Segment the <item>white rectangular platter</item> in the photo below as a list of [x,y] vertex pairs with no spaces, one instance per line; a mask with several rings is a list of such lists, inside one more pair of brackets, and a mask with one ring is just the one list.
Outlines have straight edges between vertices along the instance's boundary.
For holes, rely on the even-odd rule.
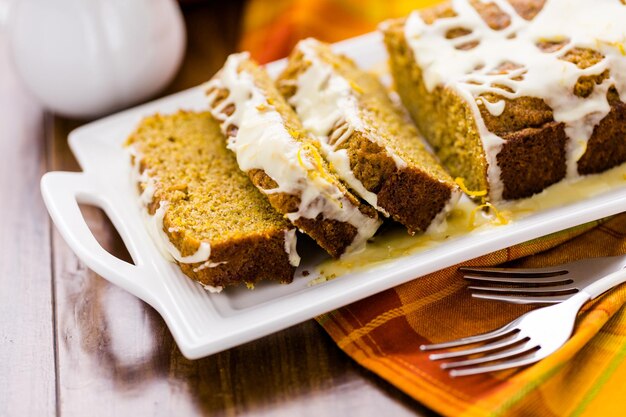
[[[63,237],[81,260],[95,272],[150,304],[162,315],[182,352],[188,358],[200,358],[264,336],[435,271],[518,243],[624,211],[626,207],[626,184],[578,202],[538,212],[504,226],[477,231],[445,241],[432,247],[367,268],[350,272],[336,279],[310,286],[315,276],[302,277],[302,270],[313,271],[320,256],[305,256],[292,285],[270,283],[258,285],[253,291],[242,288],[229,289],[217,294],[210,293],[184,276],[176,265],[163,258],[144,227],[135,189],[129,178],[129,160],[121,145],[143,117],[156,112],[171,113],[179,109],[202,110],[206,107],[202,89],[198,87],[119,113],[84,126],[70,133],[69,143],[84,172],[79,173],[52,172],[42,177],[42,193],[51,216]],[[78,203],[95,205],[102,208],[111,219],[125,243],[134,261],[134,266],[113,257],[98,244],[81,215]],[[364,68],[380,67],[387,59],[380,35],[373,33],[336,44],[335,49],[352,57]],[[266,66],[273,76],[284,67],[284,61],[277,61]]]

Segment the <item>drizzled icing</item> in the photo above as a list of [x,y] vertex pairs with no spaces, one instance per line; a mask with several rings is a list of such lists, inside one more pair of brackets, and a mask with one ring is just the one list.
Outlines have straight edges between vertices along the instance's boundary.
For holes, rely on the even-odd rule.
[[297,267],[300,263],[301,259],[298,253],[296,248],[297,246],[297,242],[296,229],[291,229],[289,230],[285,230],[284,235],[284,245],[285,251],[288,255],[290,264]]
[[493,103],[488,100],[483,98],[476,99],[477,104],[481,104],[485,106],[485,107],[491,115],[498,117],[504,112],[506,104],[505,100],[499,100]]
[[167,260],[185,264],[204,263],[199,267],[195,269],[199,270],[216,266],[224,262],[214,264],[209,262],[209,258],[211,253],[211,245],[207,242],[201,242],[199,247],[193,255],[183,256],[178,249],[172,243],[164,230],[163,222],[169,203],[164,200],[160,201],[157,209],[152,216],[145,209],[153,200],[155,195],[157,178],[149,175],[148,168],[140,172],[140,163],[141,157],[135,148],[131,146],[128,150],[134,161],[131,171],[131,177],[134,187],[137,183],[142,185],[142,191],[139,199],[142,205],[142,211],[148,231],[159,250]]
[[[244,70],[238,71],[241,64],[250,58],[246,52],[230,55],[222,69],[206,86],[207,91],[216,90],[208,95],[211,111],[215,118],[219,120],[223,131],[228,136],[229,127],[237,127],[236,133],[228,137],[227,147],[235,152],[240,169],[246,172],[256,168],[262,170],[279,185],[275,189],[262,190],[265,194],[282,193],[300,196],[300,203],[296,212],[287,213],[286,217],[293,222],[300,218],[314,219],[321,214],[323,218],[350,224],[357,229],[357,234],[345,253],[360,249],[379,227],[380,221],[364,214],[348,199],[337,185],[321,174],[307,144],[295,140],[285,127],[282,117],[268,99],[264,91],[257,86],[252,75]],[[228,89],[229,96],[220,103],[215,103],[219,89]],[[225,112],[234,106],[233,112],[228,116]],[[291,260],[295,261],[297,254],[292,257],[293,252],[289,252]],[[291,239],[295,240],[295,233]]]
[[206,285],[202,284],[203,288],[211,293],[219,293],[223,290],[223,286],[216,286]]
[[227,264],[227,262],[225,261],[218,262],[206,261],[199,266],[193,269],[194,272],[198,272],[205,269],[209,268],[213,268],[223,264]]
[[[610,108],[606,92],[614,85],[622,101],[626,101],[626,58],[624,50],[626,39],[626,6],[618,0],[547,0],[541,12],[532,20],[528,21],[518,15],[506,0],[492,0],[502,11],[510,16],[510,25],[500,30],[491,29],[467,0],[451,0],[456,16],[437,20],[431,24],[426,24],[417,11],[410,15],[405,24],[405,36],[422,71],[425,84],[430,92],[439,84],[451,88],[470,105],[482,140],[489,166],[488,171],[491,199],[501,199],[503,188],[496,157],[503,145],[503,139],[488,130],[482,118],[477,101],[482,102],[488,112],[495,116],[501,115],[506,105],[503,99],[492,103],[480,95],[491,93],[504,98],[535,97],[542,98],[553,111],[554,120],[564,124],[567,137],[567,174],[569,178],[578,176],[577,162],[584,153],[594,126],[608,114]],[[583,70],[562,58],[574,48],[592,49],[605,56],[601,61]],[[582,99],[574,94],[574,87],[581,76],[601,75],[606,70],[610,71],[608,78],[594,87],[591,95]],[[566,42],[560,49],[550,52],[542,51],[537,45],[546,42]],[[445,38],[451,29],[464,29],[465,35],[451,39]],[[516,68],[506,71],[499,71],[500,65],[514,63]],[[458,48],[473,43],[478,43],[466,51]]]
[[[207,242],[201,242],[199,247],[193,255],[183,256],[180,252],[177,247],[173,245],[168,236],[163,229],[163,220],[169,206],[169,202],[164,200],[159,202],[159,206],[155,213],[151,218],[153,237],[155,234],[160,238],[156,240],[161,243],[161,247],[172,258],[179,263],[187,264],[202,263],[205,265],[209,258],[211,253],[211,245]],[[211,266],[198,267],[198,270],[204,269]],[[221,263],[215,263],[213,266],[219,265]]]
[[[339,147],[356,131],[365,131],[365,126],[361,120],[358,99],[350,82],[335,71],[332,66],[321,59],[315,49],[321,46],[317,40],[310,38],[300,42],[297,47],[303,55],[309,66],[295,79],[296,92],[289,100],[301,119],[305,128],[319,139],[325,156],[341,179],[357,194],[388,217],[388,213],[377,204],[377,195],[367,189],[355,176],[351,168],[347,150]],[[386,147],[387,154],[392,157],[398,169],[406,168],[406,163],[390,149]]]

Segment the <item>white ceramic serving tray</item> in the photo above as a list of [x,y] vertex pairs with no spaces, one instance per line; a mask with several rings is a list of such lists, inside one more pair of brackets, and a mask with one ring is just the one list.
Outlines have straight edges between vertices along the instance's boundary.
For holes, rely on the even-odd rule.
[[[442,243],[435,247],[315,285],[310,285],[312,277],[302,277],[302,270],[313,271],[320,257],[305,257],[293,283],[289,285],[270,283],[260,284],[253,291],[242,288],[229,289],[219,294],[211,294],[183,275],[178,267],[163,258],[144,227],[135,189],[129,178],[129,160],[121,145],[143,117],[156,112],[170,113],[180,109],[204,109],[206,105],[202,89],[197,87],[120,113],[89,124],[72,132],[69,137],[70,146],[84,171],[80,173],[52,172],[42,178],[42,193],[51,216],[63,237],[81,260],[95,272],[153,306],[164,318],[183,354],[190,359],[203,357],[264,336],[432,272],[497,250],[554,232],[618,213],[626,209],[626,185],[584,201],[536,213],[508,225],[468,234]],[[116,259],[99,245],[82,217],[78,203],[91,204],[102,208],[111,219],[129,250],[135,265]],[[335,44],[336,50],[352,57],[365,69],[380,66],[386,56],[380,35],[374,33]],[[284,61],[277,61],[266,66],[272,75],[276,75],[284,65]]]

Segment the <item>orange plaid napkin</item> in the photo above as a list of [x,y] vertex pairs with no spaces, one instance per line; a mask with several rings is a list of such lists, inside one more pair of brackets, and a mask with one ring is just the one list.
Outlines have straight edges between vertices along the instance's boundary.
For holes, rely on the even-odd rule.
[[[558,352],[537,364],[523,369],[455,379],[451,378],[417,349],[421,343],[442,341],[487,331],[498,327],[527,311],[529,307],[472,299],[455,266],[389,290],[320,317],[318,321],[342,349],[355,360],[432,409],[447,416],[626,416],[626,308],[626,286],[620,287],[586,306],[580,314],[573,338]],[[417,0],[358,1],[354,0],[251,0],[247,5],[241,49],[249,50],[259,61],[266,62],[286,56],[299,39],[310,35],[331,42],[373,30],[381,20],[407,14],[416,7],[429,6],[437,1]],[[626,213],[607,220],[581,226],[490,254],[468,264],[485,266],[511,262],[520,266],[547,266],[587,257],[609,256],[626,253]]]

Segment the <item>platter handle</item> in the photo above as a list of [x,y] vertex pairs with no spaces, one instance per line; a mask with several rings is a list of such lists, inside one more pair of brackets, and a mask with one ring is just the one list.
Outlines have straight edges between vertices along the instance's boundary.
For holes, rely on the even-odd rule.
[[112,282],[151,304],[155,299],[145,282],[151,275],[147,266],[133,249],[128,247],[135,265],[131,264],[112,255],[100,245],[89,228],[79,208],[79,203],[89,204],[101,208],[109,217],[122,236],[127,234],[122,232],[123,226],[111,205],[99,193],[87,174],[71,172],[50,172],[43,176],[41,182],[41,190],[43,198],[51,217],[65,241],[81,260],[92,270]]

